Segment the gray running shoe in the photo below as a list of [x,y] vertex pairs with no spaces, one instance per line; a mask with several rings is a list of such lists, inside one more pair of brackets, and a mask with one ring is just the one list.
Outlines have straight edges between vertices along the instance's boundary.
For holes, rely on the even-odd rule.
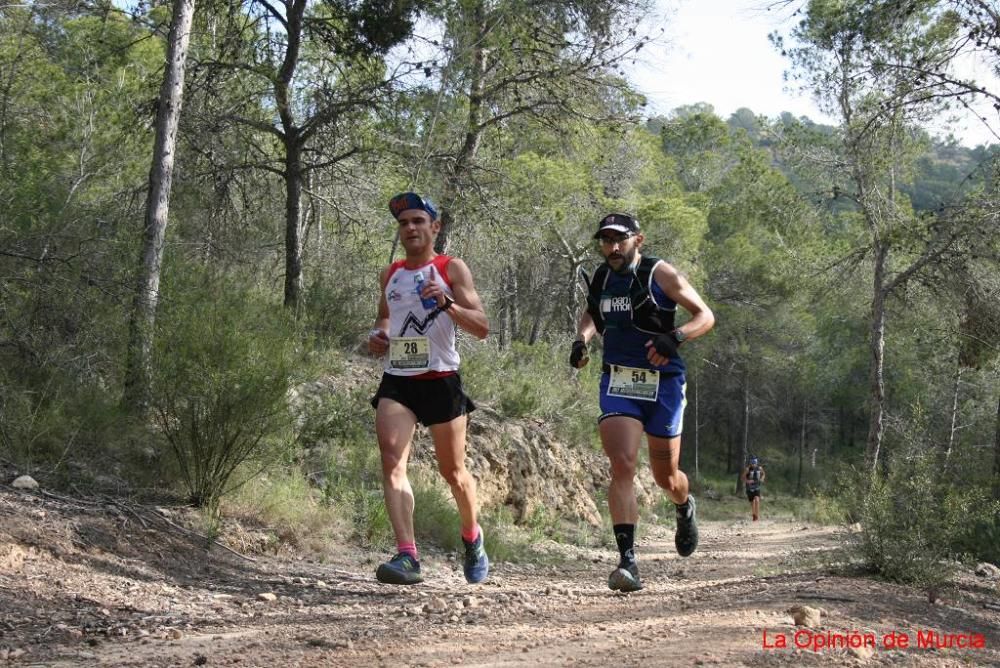
[[376,577],[379,582],[391,584],[410,585],[423,582],[423,578],[420,572],[420,563],[407,553],[398,553],[391,560],[378,566],[376,573]]
[[613,571],[609,576],[608,583],[609,588],[614,591],[631,592],[641,590],[643,586],[640,579],[638,567],[636,562],[633,562],[627,566],[620,566]]
[[679,555],[683,557],[690,556],[696,549],[698,545],[698,531],[696,519],[696,506],[694,497],[689,495],[686,505],[677,506],[676,517],[677,527],[675,535],[675,546]]
[[472,543],[466,542],[463,538],[463,542],[465,549],[465,557],[463,567],[464,574],[467,582],[473,584],[482,582],[488,576],[489,570],[489,560],[484,547],[484,541],[482,529],[481,528],[477,539]]

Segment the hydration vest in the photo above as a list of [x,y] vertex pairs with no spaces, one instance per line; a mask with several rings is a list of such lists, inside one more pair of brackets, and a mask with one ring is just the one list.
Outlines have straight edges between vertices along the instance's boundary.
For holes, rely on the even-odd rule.
[[747,489],[754,491],[760,487],[761,469],[758,465],[758,467],[749,467],[748,474],[749,480],[747,483]]
[[[653,278],[653,269],[660,259],[652,256],[643,256],[638,266],[631,270],[632,280],[629,289],[632,324],[641,331],[654,334],[667,333],[674,329],[675,310],[660,308],[652,298],[649,287]],[[591,316],[599,333],[603,334],[605,327],[604,319],[601,312],[601,301],[602,293],[612,272],[609,264],[605,263],[597,268],[588,286],[587,311]]]

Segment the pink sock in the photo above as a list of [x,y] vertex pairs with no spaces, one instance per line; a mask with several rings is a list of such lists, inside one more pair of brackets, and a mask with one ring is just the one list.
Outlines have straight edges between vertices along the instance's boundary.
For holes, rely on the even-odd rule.
[[477,522],[470,530],[462,529],[461,533],[463,540],[469,543],[473,543],[478,537],[480,533],[480,527]]
[[415,542],[399,542],[397,545],[397,552],[409,554],[413,559],[419,561],[419,557]]

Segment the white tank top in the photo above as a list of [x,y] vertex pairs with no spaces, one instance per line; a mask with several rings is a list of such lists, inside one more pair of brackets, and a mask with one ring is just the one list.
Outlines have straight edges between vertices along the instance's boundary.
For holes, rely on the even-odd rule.
[[460,358],[456,348],[456,326],[446,311],[439,311],[435,308],[425,309],[417,292],[418,273],[422,273],[425,280],[434,279],[440,284],[447,295],[452,296],[451,284],[447,274],[447,266],[452,258],[446,255],[437,255],[429,263],[413,268],[407,268],[403,259],[390,264],[384,294],[389,311],[390,350],[384,357],[384,369],[386,373],[401,376],[416,376],[430,372],[453,372],[459,369]]

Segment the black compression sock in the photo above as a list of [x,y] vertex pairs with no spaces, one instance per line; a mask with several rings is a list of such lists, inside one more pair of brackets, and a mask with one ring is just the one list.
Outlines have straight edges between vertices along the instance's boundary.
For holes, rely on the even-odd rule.
[[613,527],[616,541],[620,555],[620,566],[626,566],[635,562],[634,547],[635,524],[615,524]]

